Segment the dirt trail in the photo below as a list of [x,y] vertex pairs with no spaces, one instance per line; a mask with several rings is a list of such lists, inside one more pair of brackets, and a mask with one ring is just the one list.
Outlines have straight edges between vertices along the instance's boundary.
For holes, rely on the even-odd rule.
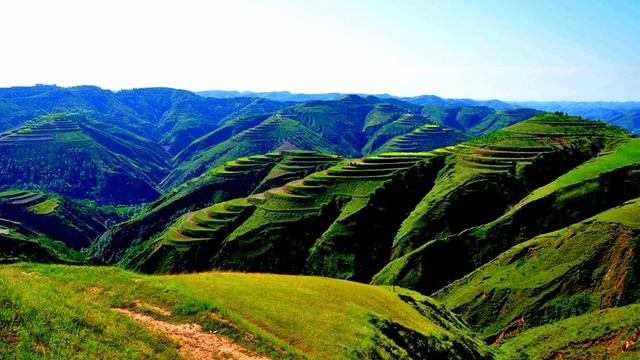
[[180,324],[178,325],[158,320],[150,316],[132,311],[128,309],[119,308],[114,310],[144,324],[147,327],[163,334],[178,342],[180,346],[178,352],[183,356],[190,359],[227,359],[250,360],[270,360],[270,358],[255,354],[243,348],[232,342],[223,335],[207,333],[203,331],[200,325],[196,324]]

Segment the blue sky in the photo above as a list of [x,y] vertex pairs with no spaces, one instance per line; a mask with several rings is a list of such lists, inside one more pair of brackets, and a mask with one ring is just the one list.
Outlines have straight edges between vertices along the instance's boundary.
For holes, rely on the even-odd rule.
[[2,55],[0,59],[0,86],[52,83],[63,85],[93,84],[112,89],[152,86],[169,86],[194,90],[217,89],[267,91],[392,93],[398,95],[434,94],[446,97],[497,98],[507,100],[640,100],[640,1],[496,1],[274,1],[243,0],[229,1],[160,1],[23,0],[0,4],[0,32],[4,34]]

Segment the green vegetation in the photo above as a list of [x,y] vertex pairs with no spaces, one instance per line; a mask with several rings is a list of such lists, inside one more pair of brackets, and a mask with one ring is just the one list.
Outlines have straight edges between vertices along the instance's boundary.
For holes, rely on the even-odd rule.
[[[328,97],[335,100],[282,103],[256,98],[206,99],[185,91],[159,88],[112,92],[92,87],[41,87],[0,89],[0,228],[0,264],[25,261],[66,265],[13,264],[0,266],[0,358],[173,358],[190,355],[187,340],[206,345],[211,338],[228,345],[228,351],[280,358],[634,358],[640,339],[635,306],[640,302],[638,247],[640,227],[640,140],[616,127],[559,113],[547,114],[494,101],[448,100],[430,96],[403,99],[354,96]],[[142,275],[90,264],[116,265],[145,273],[184,275]],[[176,329],[187,330],[190,336],[175,336]],[[441,304],[413,291],[433,295]],[[213,355],[221,346],[202,350]],[[218,270],[251,271],[227,274]]]
[[466,277],[451,284],[434,295],[450,309],[458,310],[468,322],[474,325],[484,338],[501,338],[513,331],[512,326],[519,318],[526,321],[521,327],[525,329],[534,326],[550,323],[600,308],[622,305],[640,300],[637,291],[637,279],[628,277],[628,270],[636,267],[638,262],[633,249],[640,247],[640,198],[555,232],[540,235],[528,241],[516,245]]
[[276,114],[257,125],[241,132],[213,147],[197,153],[195,157],[179,165],[163,182],[164,187],[177,184],[204,173],[208,168],[219,166],[234,159],[254,154],[260,154],[275,151],[297,149],[313,150],[331,153],[337,152],[338,148],[299,122],[279,114]]
[[75,249],[85,248],[111,225],[116,222],[121,221],[128,213],[120,214],[112,207],[103,207],[91,202],[75,200],[55,194],[25,190],[9,190],[0,193],[0,217],[9,220],[27,228],[34,232],[39,233],[51,239],[59,241]]
[[0,137],[0,186],[44,188],[51,191],[75,197],[114,203],[140,202],[155,198],[159,195],[153,183],[166,171],[166,161],[160,156],[145,156],[154,151],[151,144],[138,145],[136,136],[123,130],[118,133],[111,131],[109,137],[86,116],[71,114],[54,114],[41,117],[28,124],[28,133],[21,128]]
[[[132,244],[146,240],[161,232],[179,216],[188,211],[212,205],[233,198],[247,196],[264,188],[279,187],[292,180],[298,179],[340,161],[339,157],[315,152],[286,150],[281,153],[270,153],[245,157],[230,161],[223,166],[213,168],[205,173],[182,184],[165,193],[160,199],[144,208],[133,218],[124,223],[116,225],[101,237],[94,245],[92,251],[95,256],[108,261],[121,257],[123,252]],[[131,252],[126,256],[134,256],[137,250]]]
[[6,219],[0,217],[0,263],[5,263],[19,261],[53,262],[74,263],[81,263],[87,261],[87,255],[72,249],[61,242],[49,239],[45,235],[27,227],[18,222]]
[[[397,284],[427,293],[432,293],[449,282],[463,276],[519,242],[543,232],[563,227],[592,215],[600,209],[604,210],[636,196],[638,187],[633,185],[633,172],[629,173],[630,184],[625,178],[614,177],[622,186],[619,193],[588,198],[596,202],[595,207],[570,206],[571,212],[567,213],[567,207],[561,206],[552,213],[547,201],[527,207],[528,211],[517,211],[522,207],[517,202],[537,187],[549,182],[601,151],[605,153],[630,139],[623,131],[607,125],[559,115],[550,114],[536,117],[458,147],[431,189],[402,224],[395,238],[392,253],[394,260],[374,278],[374,283]],[[546,220],[532,223],[531,218]]]
[[633,359],[639,356],[636,344],[640,335],[637,330],[640,323],[640,305],[635,304],[622,307],[600,310],[554,323],[527,330],[509,339],[496,351],[499,358],[535,359],[554,356],[575,359],[584,358]]
[[[207,270],[214,266],[255,271],[299,272],[310,271],[316,273],[351,279],[365,280],[386,263],[387,249],[380,247],[367,248],[367,243],[355,244],[356,248],[346,247],[344,255],[336,253],[334,244],[345,241],[353,237],[366,239],[369,234],[391,238],[389,223],[399,223],[410,210],[416,191],[422,190],[416,185],[433,180],[442,163],[442,157],[431,153],[394,153],[347,161],[276,188],[232,202],[217,203],[211,207],[185,214],[159,236],[152,237],[131,249],[123,261],[128,266],[150,272],[161,272]],[[327,161],[315,153],[295,153],[296,163]],[[386,207],[376,215],[387,221],[371,226],[367,217],[373,208]],[[280,163],[290,167],[291,153]],[[291,254],[292,244],[296,244],[296,254]],[[363,252],[358,256],[353,258],[352,251]]]
[[34,205],[33,205],[29,207],[29,210],[38,215],[46,215],[51,213],[56,209],[60,202],[59,199],[55,198],[51,198]]
[[206,273],[193,275],[143,276],[111,268],[82,267],[19,264],[0,267],[0,332],[0,353],[2,357],[10,355],[67,358],[80,356],[89,358],[120,357],[137,358],[142,357],[175,358],[177,344],[112,309],[128,308],[132,311],[146,313],[168,323],[199,323],[204,330],[221,334],[247,349],[276,358],[344,358],[355,357],[394,358],[403,357],[477,359],[488,358],[489,354],[484,346],[472,336],[466,325],[437,303],[419,294],[405,290],[385,288],[323,278],[258,274]]

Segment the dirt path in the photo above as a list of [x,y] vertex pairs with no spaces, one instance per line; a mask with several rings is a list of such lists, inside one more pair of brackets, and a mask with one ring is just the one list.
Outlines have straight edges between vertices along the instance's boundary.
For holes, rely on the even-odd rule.
[[180,324],[178,325],[158,320],[148,315],[142,314],[126,309],[119,308],[114,310],[144,324],[147,327],[163,334],[178,342],[180,346],[178,352],[183,356],[190,359],[227,359],[250,360],[270,360],[270,358],[254,354],[248,350],[243,348],[232,342],[223,335],[207,333],[203,331],[200,325],[196,324]]

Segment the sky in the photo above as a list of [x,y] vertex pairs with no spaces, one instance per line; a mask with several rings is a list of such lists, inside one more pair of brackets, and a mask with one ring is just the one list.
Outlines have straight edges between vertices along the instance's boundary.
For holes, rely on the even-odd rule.
[[519,100],[581,100],[640,101],[640,0],[555,0],[383,1],[333,0],[311,1],[261,0],[203,1],[125,0],[12,0],[0,2],[0,86],[21,86],[41,83],[68,86],[89,84],[111,89],[158,86],[181,88],[195,91],[212,89],[266,91],[286,90],[298,93],[342,92],[347,93],[386,93],[402,96],[429,94],[452,98]]

